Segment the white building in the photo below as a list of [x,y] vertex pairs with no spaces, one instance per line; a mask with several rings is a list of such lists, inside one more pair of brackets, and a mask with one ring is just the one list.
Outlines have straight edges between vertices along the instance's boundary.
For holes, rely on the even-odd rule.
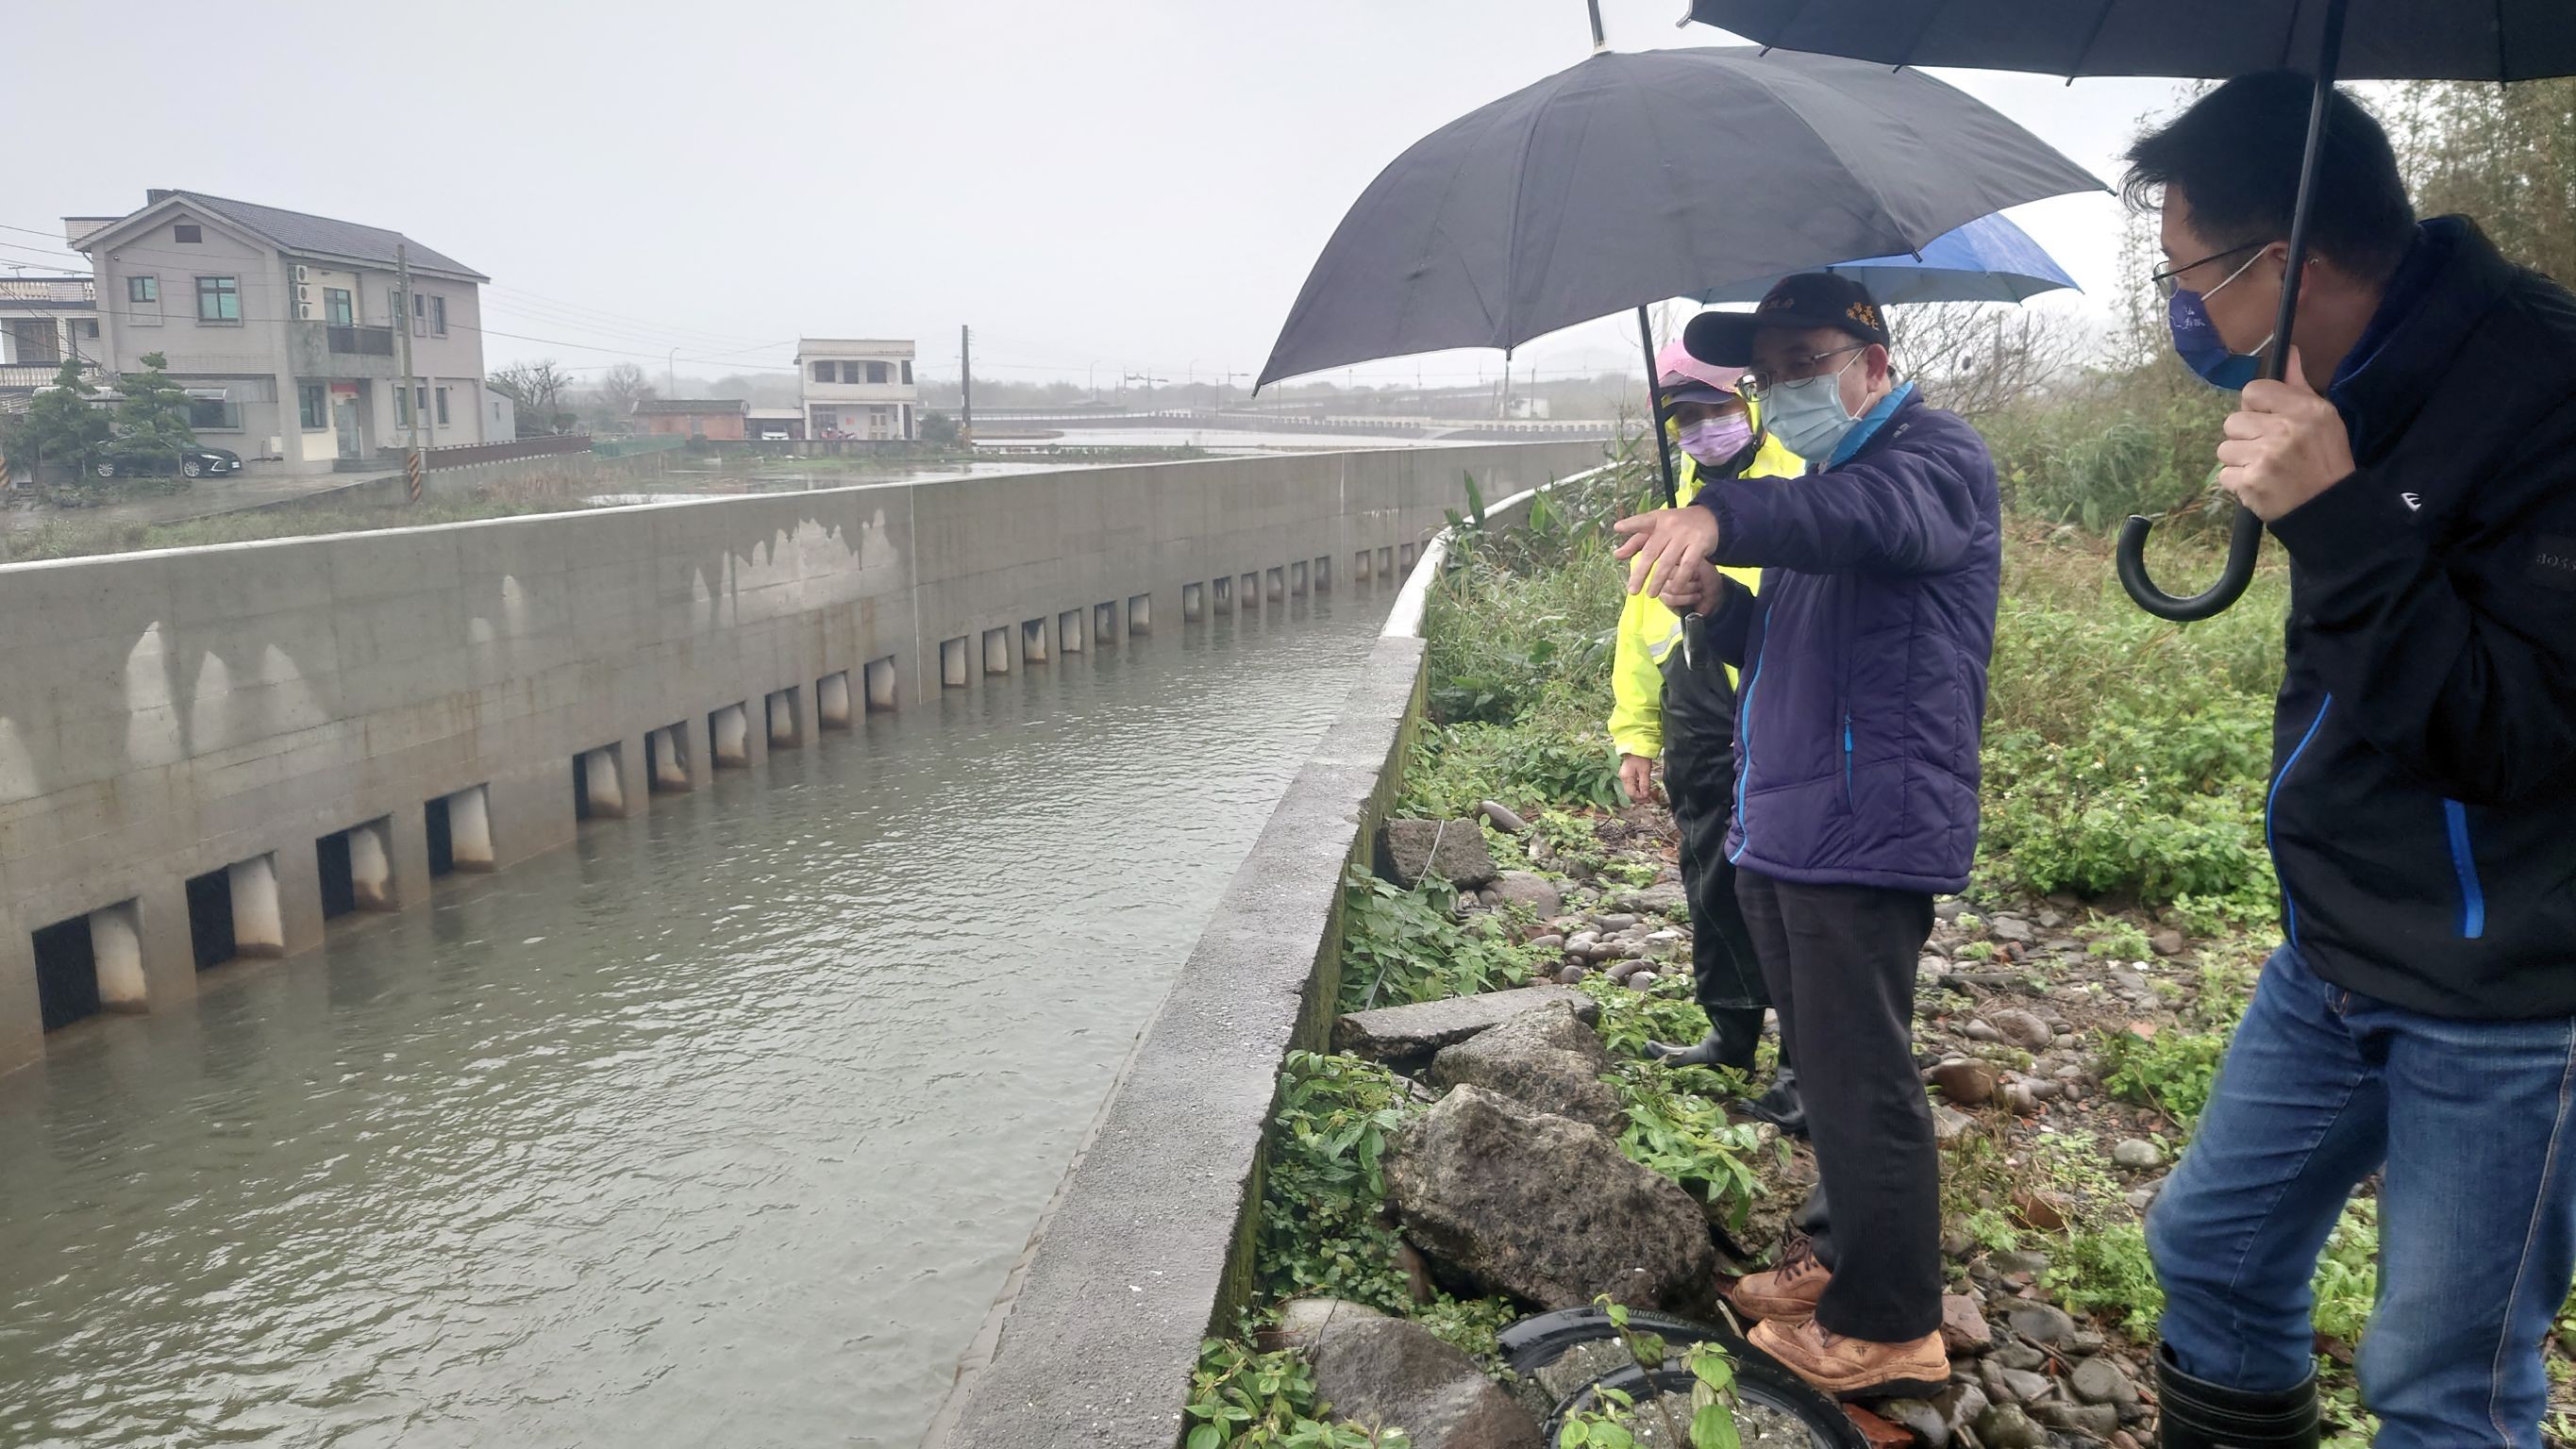
[[799,341],[797,364],[801,376],[804,436],[809,439],[913,440],[916,436],[914,417],[919,396],[913,373],[914,343],[907,340],[805,338]]

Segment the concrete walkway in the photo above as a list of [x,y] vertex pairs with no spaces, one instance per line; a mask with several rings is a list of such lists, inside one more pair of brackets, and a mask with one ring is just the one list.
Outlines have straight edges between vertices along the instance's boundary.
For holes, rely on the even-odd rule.
[[73,523],[170,523],[300,500],[400,475],[398,469],[386,473],[252,476],[217,480],[198,480],[180,492],[89,508],[11,507],[0,509],[0,532],[27,531],[57,520]]

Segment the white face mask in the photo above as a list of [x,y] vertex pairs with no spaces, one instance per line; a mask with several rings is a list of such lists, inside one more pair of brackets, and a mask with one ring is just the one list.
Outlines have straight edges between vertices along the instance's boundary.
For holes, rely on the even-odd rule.
[[1765,427],[1769,434],[1799,457],[1821,466],[1857,421],[1840,399],[1839,377],[1866,354],[1857,352],[1840,370],[1815,377],[1774,384],[1761,400],[1765,410]]

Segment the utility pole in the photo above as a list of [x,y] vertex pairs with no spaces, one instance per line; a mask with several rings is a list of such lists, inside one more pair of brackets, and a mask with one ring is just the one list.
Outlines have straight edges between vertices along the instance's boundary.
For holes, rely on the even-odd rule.
[[674,346],[666,356],[666,398],[676,398],[675,371],[676,348]]
[[404,391],[401,412],[409,418],[409,454],[406,472],[414,479],[418,479],[422,463],[419,437],[420,421],[419,393],[413,364],[412,333],[412,312],[415,305],[410,287],[406,245],[398,243],[397,252],[399,293],[401,298],[396,319],[404,376]]
[[961,323],[961,344],[960,353],[961,415],[960,442],[971,447],[973,426],[972,405],[971,356],[971,327]]

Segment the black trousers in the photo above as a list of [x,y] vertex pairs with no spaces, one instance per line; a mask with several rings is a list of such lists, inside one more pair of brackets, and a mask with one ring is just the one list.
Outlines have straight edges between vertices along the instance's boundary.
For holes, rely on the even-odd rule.
[[1916,968],[1933,921],[1930,895],[1861,886],[1796,884],[1744,869],[1737,874],[1737,895],[1794,1060],[1831,1222],[1816,1235],[1818,1256],[1834,1273],[1816,1312],[1821,1327],[1868,1342],[1906,1342],[1936,1331],[1940,1322],[1941,1271],[1937,1152],[1925,1090],[1914,1063],[1912,1037]]
[[1695,997],[1704,1011],[1761,1011],[1771,999],[1737,899],[1734,868],[1726,860],[1725,841],[1733,811],[1735,694],[1720,663],[1708,649],[1685,650],[1677,644],[1663,661],[1664,766],[1665,786],[1680,839],[1679,866],[1691,917]]

